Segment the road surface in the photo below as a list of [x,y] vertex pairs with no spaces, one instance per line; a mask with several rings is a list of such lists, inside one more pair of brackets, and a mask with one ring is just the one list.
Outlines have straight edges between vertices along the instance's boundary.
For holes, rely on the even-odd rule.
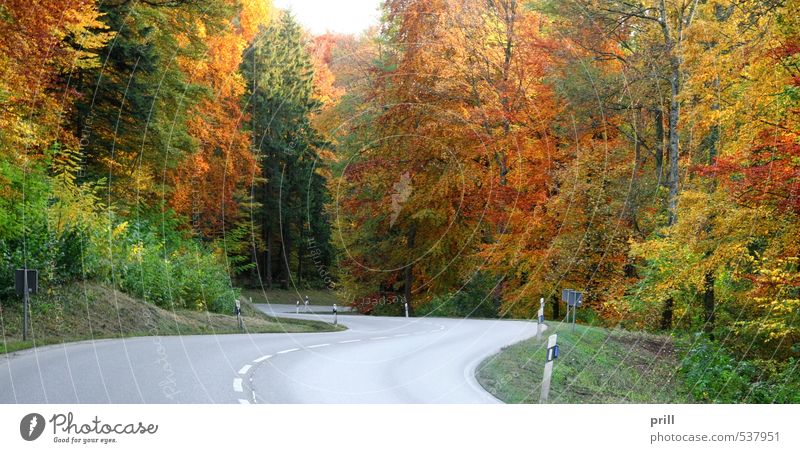
[[[480,387],[474,376],[475,367],[484,359],[505,346],[535,335],[536,324],[521,321],[467,320],[440,318],[404,318],[340,315],[339,322],[349,327],[347,331],[329,333],[212,335],[151,337],[84,342],[46,347],[0,356],[0,403],[395,403],[492,403],[498,401]],[[266,313],[332,321],[332,315],[296,314],[294,306],[258,305]]]

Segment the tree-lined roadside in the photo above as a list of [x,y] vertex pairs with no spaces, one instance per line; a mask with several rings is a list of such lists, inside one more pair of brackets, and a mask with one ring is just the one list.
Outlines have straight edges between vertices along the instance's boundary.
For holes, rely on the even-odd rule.
[[93,282],[71,285],[34,298],[32,305],[29,340],[23,342],[21,333],[22,315],[19,304],[5,304],[0,307],[4,338],[0,342],[0,354],[33,347],[87,340],[163,335],[194,335],[321,332],[345,330],[342,326],[335,327],[329,323],[310,320],[279,318],[266,315],[243,298],[241,302],[244,328],[240,330],[236,317],[231,314],[205,313],[184,309],[166,310]]
[[[312,303],[340,299],[358,312],[380,315],[531,319],[544,298],[546,318],[559,321],[563,312],[562,290],[575,289],[586,295],[577,317],[591,340],[599,328],[625,329],[635,335],[663,335],[689,345],[680,358],[691,396],[698,401],[762,401],[762,395],[799,393],[800,319],[800,0],[387,0],[380,2],[378,24],[358,35],[310,35],[292,15],[266,0],[39,1],[9,0],[0,5],[0,300],[10,316],[3,318],[4,337],[19,330],[19,298],[13,284],[16,270],[38,269],[40,294],[33,299],[34,320],[39,326],[56,325],[82,298],[60,296],[83,284],[98,284],[165,311],[182,313],[179,323],[192,331],[226,327],[243,288],[257,288],[286,303],[308,290],[321,291]],[[80,338],[93,335],[89,314],[74,329]],[[119,328],[126,333],[143,327],[134,315]],[[109,319],[117,307],[100,296]],[[606,345],[625,340],[614,331]]]

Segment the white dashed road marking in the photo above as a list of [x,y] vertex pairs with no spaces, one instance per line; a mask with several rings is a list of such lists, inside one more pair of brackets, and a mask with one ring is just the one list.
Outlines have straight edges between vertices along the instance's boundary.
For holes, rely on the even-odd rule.
[[359,339],[353,339],[355,340],[351,340],[341,341],[337,343],[342,344],[357,342],[362,341]]
[[266,355],[254,360],[253,362],[255,363],[259,363],[272,357],[272,355]]
[[242,380],[241,378],[237,378],[233,380],[233,385],[234,391],[238,392],[242,392],[243,390],[242,384]]
[[294,348],[285,350],[281,351],[278,351],[277,354],[283,354],[292,352],[297,351],[300,349],[298,348]]
[[240,399],[237,401],[241,404],[250,404],[250,402],[248,400]]
[[369,339],[371,340],[380,340],[387,339],[390,337],[381,336],[383,337],[375,337]]
[[329,342],[324,344],[320,344],[309,346],[308,345],[308,349],[318,348],[321,347],[330,346]]
[[396,337],[403,337],[411,335],[407,333],[403,333],[405,334],[399,334],[393,335]]
[[251,367],[251,365],[245,365],[239,370],[238,374],[243,375],[247,373]]

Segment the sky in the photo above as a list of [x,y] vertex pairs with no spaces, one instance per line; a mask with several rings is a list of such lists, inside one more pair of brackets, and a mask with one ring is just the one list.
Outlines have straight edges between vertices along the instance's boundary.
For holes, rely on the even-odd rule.
[[356,34],[373,25],[377,25],[379,16],[377,9],[381,0],[274,0],[274,5],[282,9],[290,9],[299,22],[314,34],[322,34],[328,31],[346,34]]

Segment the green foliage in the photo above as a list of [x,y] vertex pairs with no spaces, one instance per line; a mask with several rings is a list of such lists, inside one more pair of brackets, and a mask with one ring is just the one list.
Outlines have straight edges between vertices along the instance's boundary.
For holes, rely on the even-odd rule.
[[[284,288],[299,284],[304,277],[319,282],[318,265],[329,269],[333,258],[333,250],[330,245],[331,227],[325,207],[330,201],[327,184],[325,159],[320,158],[323,150],[329,146],[312,126],[311,118],[322,106],[314,96],[314,72],[300,26],[289,13],[285,13],[257,35],[251,46],[246,50],[241,69],[249,89],[244,110],[254,112],[251,125],[261,163],[264,187],[254,192],[253,219],[261,224],[259,257],[261,277],[270,287],[274,278],[282,281]],[[309,259],[310,253],[314,254],[313,264]]]
[[471,280],[466,283],[460,291],[435,297],[428,301],[418,305],[415,309],[417,315],[421,315],[466,318],[498,318],[497,308],[494,304],[493,289],[497,282],[485,273],[477,273]]
[[125,292],[164,308],[171,309],[188,309],[200,311],[206,310],[223,313],[232,313],[239,292],[231,287],[228,275],[216,256],[205,250],[201,246],[187,242],[181,245],[179,249],[169,252],[169,246],[154,240],[153,234],[148,234],[145,239],[133,243],[130,237],[125,238],[129,244],[129,253],[121,258],[115,270],[118,284]]
[[119,286],[123,291],[165,308],[174,308],[231,313],[238,294],[231,286],[226,268],[219,256],[200,244],[186,238],[179,232],[182,222],[171,211],[141,208],[134,213],[137,221],[128,223],[110,207],[101,202],[97,193],[102,184],[76,181],[76,154],[55,144],[42,164],[25,170],[1,164],[2,176],[12,182],[12,188],[20,195],[0,204],[3,233],[0,237],[0,278],[5,283],[0,295],[13,297],[14,269],[26,266],[40,271],[40,286],[45,293],[52,293],[57,286],[80,280],[95,279]]
[[784,362],[769,360],[738,360],[722,345],[698,336],[681,363],[681,370],[684,375],[690,392],[697,401],[719,403],[800,403],[800,374],[797,369],[798,361],[792,358]]

